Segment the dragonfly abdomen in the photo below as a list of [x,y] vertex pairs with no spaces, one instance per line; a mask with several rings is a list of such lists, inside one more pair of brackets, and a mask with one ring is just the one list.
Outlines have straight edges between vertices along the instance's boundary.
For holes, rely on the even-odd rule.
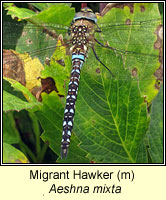
[[78,55],[74,54],[72,56],[72,64],[73,68],[72,68],[70,80],[68,89],[68,93],[66,99],[66,105],[64,113],[63,128],[61,146],[61,158],[66,158],[67,156],[68,150],[70,143],[70,139],[73,126],[75,110],[75,103],[77,98],[77,94],[79,83],[81,68],[83,64],[85,57],[83,54]]

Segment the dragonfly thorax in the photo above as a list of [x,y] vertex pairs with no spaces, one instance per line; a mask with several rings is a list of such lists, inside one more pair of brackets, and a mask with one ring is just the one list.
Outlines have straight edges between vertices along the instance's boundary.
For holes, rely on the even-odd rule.
[[87,38],[89,34],[87,32],[87,27],[85,26],[74,26],[72,30],[72,44],[75,45],[76,45],[76,44],[80,46],[81,44],[85,44],[83,45],[87,44]]
[[71,41],[73,45],[70,50],[73,54],[73,52],[78,53],[80,52],[86,54],[87,52],[88,46],[94,44],[94,23],[90,21],[83,19],[85,20],[77,20],[73,25],[71,28]]

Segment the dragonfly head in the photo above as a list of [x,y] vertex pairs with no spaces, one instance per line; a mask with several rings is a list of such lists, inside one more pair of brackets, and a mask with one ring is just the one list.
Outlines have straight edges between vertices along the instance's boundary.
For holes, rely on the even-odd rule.
[[79,20],[83,20],[82,19],[88,20],[94,23],[95,25],[97,22],[97,17],[96,16],[90,8],[86,7],[84,8],[82,8],[80,12],[76,13],[74,18],[72,22],[72,25],[75,21]]

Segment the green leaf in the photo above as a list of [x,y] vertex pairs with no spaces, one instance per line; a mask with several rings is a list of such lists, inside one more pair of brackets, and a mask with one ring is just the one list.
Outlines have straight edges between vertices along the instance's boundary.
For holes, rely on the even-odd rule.
[[[47,8],[55,5],[56,4],[58,3],[30,3],[31,5],[39,9],[39,10],[43,10],[47,9]],[[66,4],[70,6],[71,6],[71,3],[64,3]]]
[[30,5],[31,5],[42,11],[43,10],[47,9],[49,7],[55,5],[55,3],[30,3]]
[[14,3],[3,3],[3,7],[5,8],[10,7],[14,5]]
[[[60,151],[62,131],[62,122],[64,110],[64,107],[61,100],[55,92],[53,92],[49,94],[50,95],[44,93],[42,96],[43,101],[43,105],[40,111],[35,112],[36,115],[40,121],[44,132],[41,137],[45,143],[48,143],[50,147],[56,154],[60,156]],[[78,163],[85,163],[90,162],[85,158],[86,154],[84,151],[83,151],[77,146],[79,143],[78,139],[73,135],[72,134],[71,144],[71,148],[67,160],[60,160],[57,162],[74,163],[76,162],[76,159]]]
[[[5,78],[4,76],[4,79],[10,83],[12,87],[16,89],[17,90],[21,91],[23,94],[27,95],[27,99],[31,102],[37,102],[37,101],[33,95],[31,94],[29,90],[17,81],[9,78]],[[7,93],[8,92],[4,91],[4,95],[7,95]]]
[[[111,47],[122,50],[134,52],[138,52],[134,55],[132,54],[126,54],[123,60],[125,69],[128,70],[132,74],[135,70],[137,74],[137,78],[139,81],[139,85],[142,96],[145,96],[147,101],[151,102],[150,101],[157,95],[158,91],[155,87],[156,79],[154,75],[157,70],[161,64],[159,61],[159,49],[155,49],[154,47],[157,40],[157,34],[154,34],[161,23],[160,16],[157,3],[134,3],[133,13],[127,5],[122,9],[114,8],[103,17],[98,20],[99,26],[101,23],[101,28],[102,26],[105,34],[98,34],[98,38],[101,42],[101,36],[105,42],[107,41]],[[112,69],[111,67],[112,72],[119,78],[127,79],[124,73],[123,75],[116,65]],[[101,60],[106,60],[108,50],[103,56],[99,56]],[[108,24],[113,24],[112,29],[108,29],[108,27],[103,27]],[[116,54],[122,54],[117,51],[116,51]],[[116,28],[115,24],[120,24]],[[126,25],[127,23],[132,24],[134,25]],[[142,56],[138,54],[139,53],[143,54]],[[107,67],[109,64],[107,61]],[[100,55],[100,50],[98,54]]]
[[3,163],[29,163],[29,162],[25,155],[20,151],[14,147],[9,144],[8,144],[4,142],[3,143]]
[[3,111],[13,111],[11,110],[19,111],[25,109],[31,109],[35,107],[37,107],[42,104],[39,102],[30,102],[32,103],[24,101],[21,99],[5,91],[3,91]]
[[[9,15],[20,18],[18,19],[20,20],[25,19],[35,24],[47,23],[60,24],[65,25],[69,25],[72,20],[74,16],[74,9],[69,7],[68,5],[62,4],[55,4],[49,7],[39,13],[38,14],[28,9],[24,8],[13,7],[9,7],[5,8],[8,10],[8,15]],[[63,14],[63,18],[62,16]]]
[[[80,147],[89,152],[89,159],[96,162],[109,163],[137,163],[137,156],[139,149],[140,141],[144,138],[147,127],[147,109],[146,104],[141,96],[137,82],[132,80],[128,72],[128,80],[116,80],[112,78],[111,74],[101,67],[100,68],[100,74],[96,70],[99,65],[96,60],[90,53],[89,57],[91,58],[87,62],[82,69],[80,83],[78,97],[76,105],[76,111],[74,125],[74,132],[81,142]],[[106,59],[111,64],[120,68],[122,74],[127,74],[123,67],[123,63],[121,57],[115,55],[115,54]]]
[[19,139],[19,134],[15,124],[15,121],[13,117],[13,113],[4,113],[3,111],[3,141],[9,144],[14,144],[18,143],[20,138]]
[[151,119],[149,127],[149,132],[147,135],[147,136],[149,140],[149,146],[150,144],[149,152],[151,156],[153,163],[163,163],[163,87],[162,85],[158,94],[154,100],[152,102],[151,115],[150,113]]
[[69,25],[72,20],[74,16],[74,8],[71,8],[67,5],[61,4],[57,4],[53,6],[52,6],[41,12],[35,16],[32,17],[28,20],[36,24],[47,23],[67,25]]
[[[67,86],[69,81],[71,66],[71,56],[67,55],[66,54],[66,48],[63,46],[61,46],[62,44],[60,40],[58,40],[56,49],[51,59],[50,64],[49,66],[45,65],[45,69],[41,72],[41,77],[44,78],[51,77],[54,79],[55,83],[56,86],[58,90],[58,94],[63,95],[64,95],[68,92],[66,91],[65,91],[64,86],[66,86]],[[60,63],[63,62],[63,65]],[[66,90],[69,88],[66,87]]]
[[13,95],[18,97],[19,98],[23,100],[25,100],[25,98],[21,92],[19,91],[17,91],[14,89],[13,88],[9,82],[3,78],[3,90]]
[[137,163],[147,163],[148,161],[148,156],[146,146],[146,142],[145,144],[144,137],[143,139],[140,143],[140,145],[138,151],[136,161],[137,159]]
[[8,10],[8,13],[6,14],[11,15],[11,16],[14,20],[15,17],[18,17],[20,19],[27,19],[33,16],[34,15],[36,15],[36,13],[31,10],[25,8],[21,8],[15,7],[11,6],[13,7],[9,7],[5,8]]

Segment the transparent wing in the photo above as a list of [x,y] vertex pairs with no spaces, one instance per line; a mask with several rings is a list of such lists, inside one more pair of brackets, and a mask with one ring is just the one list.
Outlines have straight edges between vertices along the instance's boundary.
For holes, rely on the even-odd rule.
[[[155,20],[139,21],[126,24],[122,22],[117,23],[104,23],[99,25],[101,32],[95,32],[95,38],[96,38],[105,45],[105,47],[98,44],[95,46],[95,50],[99,58],[112,72],[115,76],[115,78],[122,79],[127,79],[128,75],[127,76],[119,71],[118,66],[112,65],[113,59],[109,59],[113,55],[122,57],[124,68],[128,69],[131,74],[137,77],[140,81],[143,80],[151,79],[153,70],[155,73],[156,67],[154,70],[154,62],[157,63],[162,60],[162,55],[159,56],[158,50],[152,52],[152,48],[154,45],[154,40],[146,36],[152,33],[152,30],[155,30],[156,25],[160,22],[160,18]],[[6,48],[6,46],[11,47],[15,44],[16,46],[16,50],[21,53],[26,52],[32,57],[38,57],[44,64],[46,57],[50,58],[56,48],[57,41],[57,37],[55,37],[54,33],[59,33],[56,31],[60,31],[67,39],[63,42],[62,46],[64,46],[69,50],[71,44],[68,36],[67,35],[68,31],[68,27],[65,27],[54,24],[55,25],[48,24],[44,25],[46,29],[52,32],[52,35],[45,31],[43,31],[43,25],[36,26],[31,24],[24,24],[24,27],[22,24],[16,23],[17,24],[9,23],[4,24],[3,35],[3,44]],[[13,61],[13,55],[5,55],[5,62]],[[143,48],[142,39],[139,37],[145,38],[143,42],[148,44]],[[28,55],[24,61],[29,62],[31,61]],[[56,54],[60,54],[60,50],[57,50]],[[133,32],[131,35],[131,28]],[[156,37],[155,33],[153,37]],[[142,37],[143,34],[146,37]],[[143,73],[143,71],[147,73]]]
[[[100,60],[105,64],[113,74],[115,79],[127,80],[130,76],[136,78],[136,80],[143,81],[154,79],[154,74],[160,64],[158,63],[162,60],[162,56],[151,54],[142,53],[130,51],[126,51],[122,49],[119,49],[113,48],[109,46],[105,47],[99,46],[99,44],[98,43],[95,47],[95,51]],[[117,66],[117,65],[114,61],[117,58],[122,61],[121,65],[123,66]],[[124,69],[125,70],[127,71],[125,73]]]
[[124,49],[128,46],[128,44],[133,47],[137,45],[137,49],[141,44],[143,38],[144,40],[144,45],[150,45],[152,42],[152,38],[154,35],[158,30],[159,25],[161,28],[161,19],[159,18],[157,19],[148,20],[142,21],[132,21],[128,19],[127,18],[125,22],[119,22],[103,23],[98,25],[100,29],[95,29],[101,31],[100,38],[104,41],[109,41],[109,44],[117,48]]
[[64,33],[68,31],[69,27],[67,26],[66,26],[59,24],[50,23],[44,24],[46,23],[38,24],[32,24],[28,22],[14,22],[4,21],[3,24],[3,34],[8,34],[17,35],[19,31],[23,29],[23,27],[25,31],[32,31],[32,30],[37,28],[37,29],[42,31],[40,32],[44,32],[45,28],[46,29],[49,31],[55,31],[53,32],[57,31],[57,32],[59,31]]
[[[28,74],[28,79],[30,88],[32,88],[39,83],[40,71],[44,69],[42,65],[47,62],[48,66],[51,57],[56,49],[57,41],[59,34],[58,30],[66,37],[66,41],[65,46],[71,42],[67,41],[68,33],[68,28],[69,27],[55,24],[38,24],[38,26],[28,23],[23,23],[3,22],[3,49],[12,49],[16,50],[16,52],[4,50],[3,53],[3,74],[5,77],[9,77],[19,81],[24,85],[26,84],[27,80],[26,74]],[[60,62],[60,57],[57,62],[61,63]]]
[[3,48],[6,49],[14,49],[18,52],[20,53],[29,52],[31,55],[36,56],[40,56],[40,57],[43,63],[44,57],[50,57],[55,49],[55,48],[59,33],[64,34],[62,35],[68,37],[68,28],[69,27],[55,24],[38,24],[37,26],[29,23],[18,23],[4,22],[3,25]]
[[102,30],[107,30],[107,29],[115,31],[120,30],[127,30],[131,29],[131,26],[133,30],[134,29],[138,30],[139,29],[141,31],[140,29],[144,29],[143,30],[152,28],[156,27],[157,24],[161,22],[161,18],[157,18],[159,19],[155,19],[140,21],[132,21],[129,19],[127,19],[124,23],[124,21],[108,22],[98,24],[99,28]]
[[[132,21],[128,19],[122,22],[115,22],[99,24],[99,28],[96,29],[95,37],[99,43],[96,47],[96,52],[99,57],[105,61],[105,64],[109,66],[113,63],[114,56],[118,56],[122,58],[124,69],[128,70],[130,75],[135,76],[139,81],[143,81],[147,80],[154,79],[154,75],[156,71],[159,67],[162,62],[163,57],[162,56],[162,46],[163,41],[159,37],[159,33],[162,29],[161,20],[160,18],[154,19],[142,21]],[[123,70],[114,64],[111,68],[112,68],[112,73],[119,79],[123,79],[127,80],[128,76],[126,73],[122,72]],[[110,60],[110,56],[112,59]]]

